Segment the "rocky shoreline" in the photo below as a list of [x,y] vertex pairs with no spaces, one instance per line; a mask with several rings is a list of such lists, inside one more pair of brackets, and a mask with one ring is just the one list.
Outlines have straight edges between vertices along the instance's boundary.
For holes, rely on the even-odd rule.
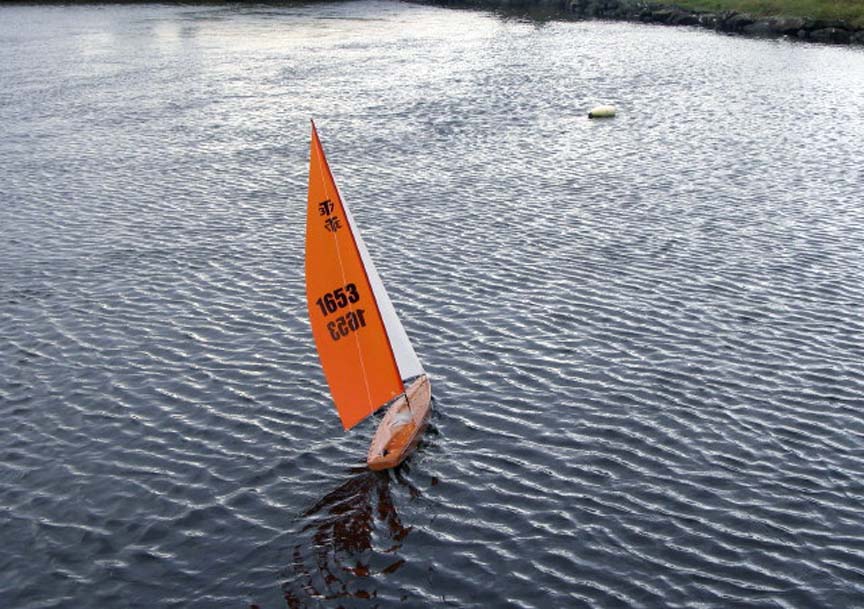
[[832,21],[790,17],[758,17],[733,11],[715,12],[704,12],[685,9],[673,5],[637,0],[419,0],[423,3],[449,6],[484,7],[535,13],[565,15],[586,19],[608,19],[672,25],[696,26],[721,32],[764,38],[788,38],[819,43],[864,45],[864,28],[857,28],[843,21]]

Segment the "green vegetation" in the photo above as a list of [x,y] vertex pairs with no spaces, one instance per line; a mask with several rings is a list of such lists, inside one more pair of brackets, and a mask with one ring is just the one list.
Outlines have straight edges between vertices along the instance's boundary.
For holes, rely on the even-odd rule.
[[864,27],[864,1],[860,0],[670,0],[660,0],[664,3],[674,4],[684,9],[717,12],[731,10],[756,16],[776,16],[810,18],[824,20],[843,20],[857,27]]

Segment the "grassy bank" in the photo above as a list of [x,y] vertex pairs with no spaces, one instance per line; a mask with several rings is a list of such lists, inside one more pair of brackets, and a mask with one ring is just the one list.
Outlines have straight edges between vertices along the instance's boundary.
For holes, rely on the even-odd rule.
[[843,20],[857,27],[864,27],[864,0],[676,0],[672,1],[660,0],[663,4],[673,4],[685,9],[710,11],[715,12],[732,10],[738,12],[760,17],[769,16],[777,16],[810,18],[824,20]]

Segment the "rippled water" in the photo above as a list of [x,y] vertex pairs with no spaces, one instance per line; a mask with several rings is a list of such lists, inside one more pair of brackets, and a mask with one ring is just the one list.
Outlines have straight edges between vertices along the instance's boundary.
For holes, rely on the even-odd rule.
[[[587,607],[864,607],[864,158],[864,51],[725,37],[702,31],[597,22],[541,22],[395,3],[358,2],[319,5],[0,7],[0,605],[5,608],[88,607]],[[373,421],[345,435],[330,404],[305,316],[302,259],[310,116],[316,118],[336,175],[415,345],[434,380],[434,424],[419,451],[396,473],[375,474],[360,468]],[[618,119],[587,121],[586,109],[602,101],[619,105]]]

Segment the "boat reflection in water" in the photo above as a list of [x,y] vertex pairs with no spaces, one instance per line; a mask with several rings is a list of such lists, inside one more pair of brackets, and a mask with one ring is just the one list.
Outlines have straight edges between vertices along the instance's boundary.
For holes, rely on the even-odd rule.
[[290,566],[286,569],[283,590],[288,607],[292,609],[319,605],[320,601],[341,599],[346,602],[356,599],[369,599],[376,596],[375,578],[381,575],[392,574],[405,564],[405,560],[397,555],[411,528],[403,525],[393,503],[390,485],[395,482],[406,486],[413,497],[419,496],[419,491],[400,476],[400,470],[390,470],[394,473],[370,471],[364,468],[360,474],[352,477],[324,497],[301,515],[301,523],[305,522],[298,533],[300,539],[292,549]]

